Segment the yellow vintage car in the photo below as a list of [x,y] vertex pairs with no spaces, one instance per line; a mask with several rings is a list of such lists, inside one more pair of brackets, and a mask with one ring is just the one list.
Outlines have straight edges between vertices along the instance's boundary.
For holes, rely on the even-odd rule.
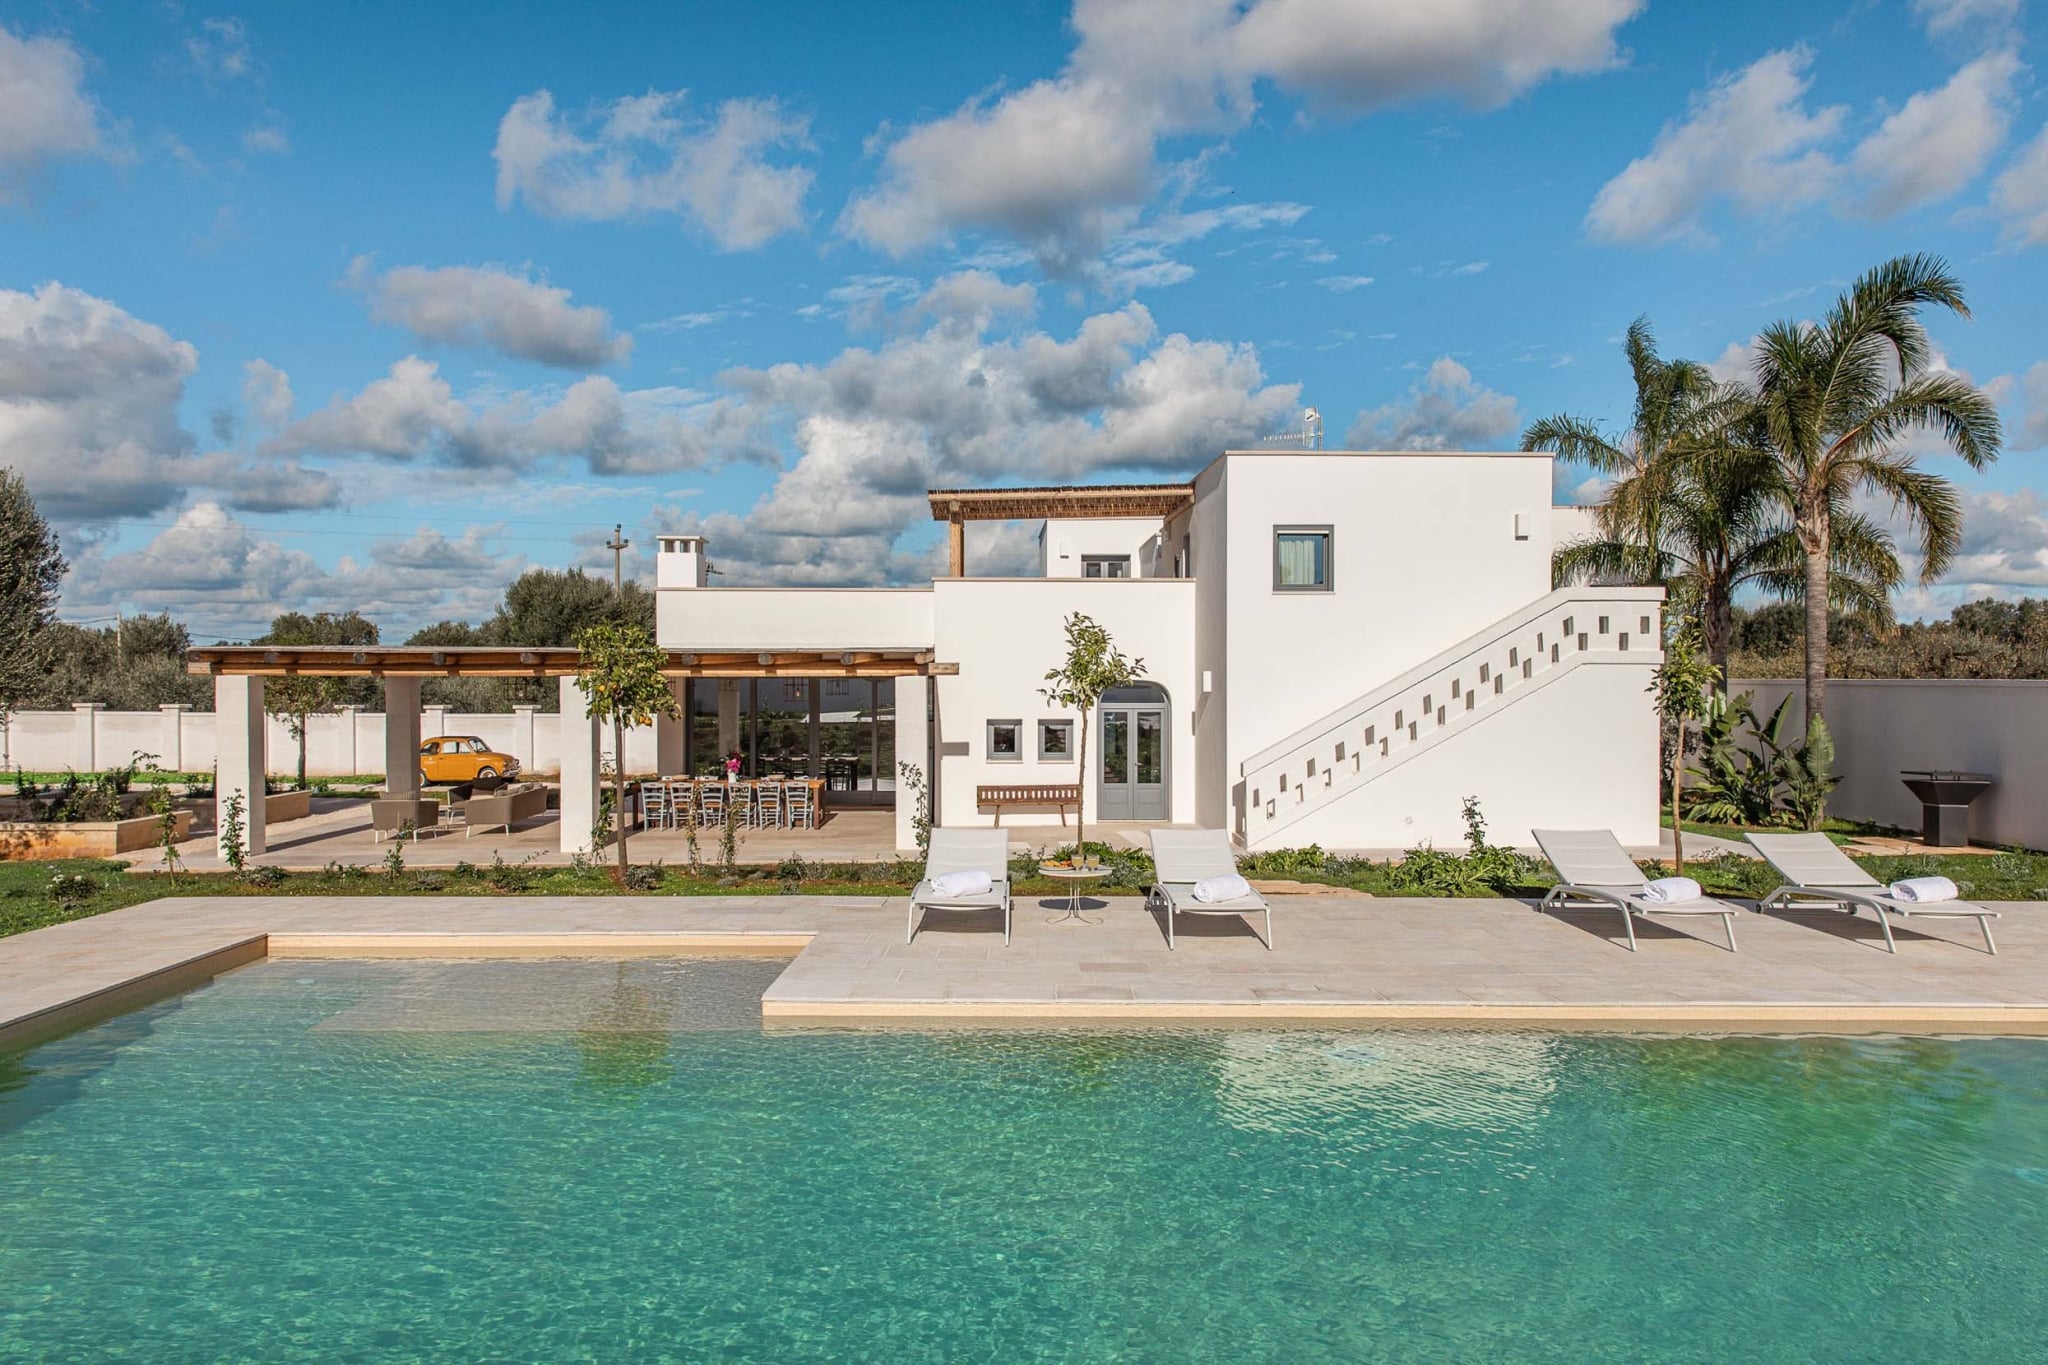
[[514,756],[493,750],[476,736],[444,736],[425,740],[421,745],[419,763],[422,784],[463,784],[512,778],[518,771],[518,761]]

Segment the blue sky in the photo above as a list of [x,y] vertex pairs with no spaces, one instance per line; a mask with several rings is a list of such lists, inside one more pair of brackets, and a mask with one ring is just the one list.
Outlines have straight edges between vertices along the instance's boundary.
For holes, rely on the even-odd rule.
[[[520,568],[600,563],[614,521],[636,542],[630,572],[656,529],[704,530],[730,582],[915,582],[934,563],[924,486],[1184,476],[1223,446],[1298,426],[1304,403],[1323,411],[1331,445],[1506,447],[1530,418],[1566,409],[1618,424],[1630,398],[1616,343],[1631,317],[1648,313],[1666,350],[1733,368],[1761,324],[1815,313],[1853,275],[1900,251],[1941,252],[1965,279],[1976,318],[1931,320],[1943,361],[1992,389],[2007,420],[2007,454],[1982,476],[1933,455],[1969,491],[1969,541],[1947,582],[1901,599],[1907,615],[2048,584],[2042,448],[2048,445],[2048,135],[2037,63],[2042,22],[2018,0],[1691,6],[1629,0],[1126,0],[1123,4],[276,7],[267,11],[0,2],[0,459],[20,469],[67,539],[66,616],[171,609],[204,636],[244,637],[282,607],[365,609],[396,639],[427,620],[481,617]],[[970,555],[983,571],[1021,563],[1032,528],[980,527]]]

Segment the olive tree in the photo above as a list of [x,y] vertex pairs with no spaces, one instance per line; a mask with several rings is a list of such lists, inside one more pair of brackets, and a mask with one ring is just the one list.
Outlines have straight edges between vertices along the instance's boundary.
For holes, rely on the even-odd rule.
[[1066,657],[1061,664],[1044,675],[1047,686],[1040,690],[1047,703],[1079,712],[1079,744],[1077,759],[1080,782],[1076,808],[1076,848],[1085,854],[1085,802],[1087,786],[1087,745],[1090,714],[1107,691],[1145,678],[1144,660],[1126,657],[1115,645],[1107,630],[1083,613],[1074,613],[1065,620]]
[[657,715],[676,719],[681,711],[662,666],[666,657],[644,626],[618,621],[604,621],[586,628],[576,640],[581,656],[576,684],[587,700],[586,716],[611,721],[615,757],[613,772],[618,872],[622,881],[628,869],[625,793],[624,729],[652,724]]

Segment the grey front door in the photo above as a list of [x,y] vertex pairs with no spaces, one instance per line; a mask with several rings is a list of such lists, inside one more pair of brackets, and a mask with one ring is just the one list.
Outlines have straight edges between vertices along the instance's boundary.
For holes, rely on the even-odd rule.
[[1103,820],[1164,821],[1169,817],[1165,773],[1166,712],[1164,706],[1105,703],[1100,711],[1099,767],[1099,813]]

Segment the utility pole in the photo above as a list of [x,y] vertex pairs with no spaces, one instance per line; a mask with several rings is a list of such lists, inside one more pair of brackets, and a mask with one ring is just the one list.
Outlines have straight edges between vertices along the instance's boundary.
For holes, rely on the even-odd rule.
[[615,596],[622,596],[622,551],[632,543],[624,538],[622,532],[622,524],[615,524],[613,538],[604,546],[614,551],[615,567],[614,578]]

